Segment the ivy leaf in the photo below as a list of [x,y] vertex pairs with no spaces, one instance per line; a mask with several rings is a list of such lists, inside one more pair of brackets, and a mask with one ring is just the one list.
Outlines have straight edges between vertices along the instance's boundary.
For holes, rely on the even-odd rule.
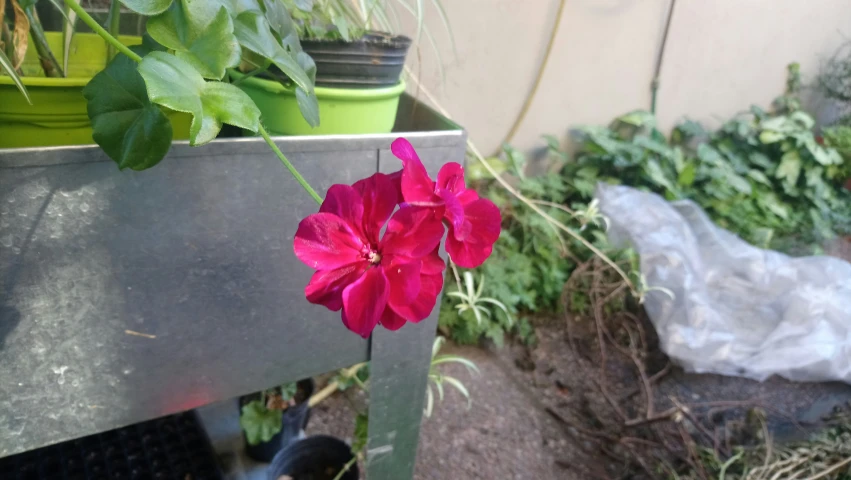
[[281,40],[284,47],[286,47],[292,52],[300,52],[301,48],[296,27],[294,22],[283,2],[279,0],[263,0],[266,13],[266,18],[273,32],[275,32]]
[[798,151],[794,150],[790,150],[783,155],[775,173],[776,178],[781,179],[785,179],[786,183],[792,188],[797,182],[801,172],[802,163]]
[[256,445],[262,442],[267,442],[282,430],[282,410],[270,410],[257,399],[243,406],[240,418],[240,425],[245,433],[246,439],[250,445]]
[[134,12],[147,16],[152,16],[157,15],[167,10],[172,3],[172,0],[120,0],[122,4]]
[[152,167],[161,161],[169,150],[173,136],[171,123],[158,106],[152,103],[147,96],[145,82],[139,73],[135,62],[123,54],[118,54],[106,68],[95,76],[82,91],[87,101],[87,110],[93,126],[93,139],[121,169],[143,170]]
[[687,162],[683,168],[678,177],[678,184],[683,187],[690,187],[694,182],[696,177],[697,167],[696,163],[692,162]]
[[139,72],[145,80],[149,97],[153,102],[176,111],[191,113],[194,117],[190,127],[190,144],[195,145],[202,145],[214,139],[224,123],[236,126],[254,132],[258,132],[260,112],[249,96],[237,87],[220,82],[205,82],[202,76],[189,64],[177,57],[163,52],[153,52],[144,58],[139,66]]
[[[309,91],[297,86],[296,89],[296,97],[299,108],[302,115],[309,125],[314,128],[320,125],[320,120],[318,100],[313,91]],[[316,69],[315,63],[311,57],[303,51],[296,54],[296,59],[302,69],[303,69],[310,79],[311,84],[315,81]]]
[[253,11],[245,11],[237,16],[234,25],[234,32],[241,46],[268,59],[299,86],[309,92],[313,92],[313,85],[307,74],[292,55],[284,49],[271,32],[269,24],[261,13]]
[[193,66],[203,77],[218,80],[224,76],[226,69],[238,65],[241,51],[233,31],[233,22],[227,9],[222,5],[217,11],[210,11],[210,3],[194,1],[178,0],[164,13],[150,19],[147,24],[147,30],[153,39],[164,46],[175,51],[177,56]]

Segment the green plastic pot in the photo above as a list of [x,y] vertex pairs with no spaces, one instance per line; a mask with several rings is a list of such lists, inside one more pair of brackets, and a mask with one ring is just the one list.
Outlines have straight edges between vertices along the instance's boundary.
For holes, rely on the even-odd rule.
[[[21,68],[24,74],[22,78],[32,101],[30,106],[16,87],[9,76],[0,75],[0,148],[41,147],[52,146],[93,144],[91,123],[87,114],[86,101],[82,94],[82,90],[92,77],[105,67],[107,60],[107,44],[97,35],[77,33],[71,42],[67,78],[45,78],[31,39],[28,50]],[[170,111],[169,116],[172,122],[175,139],[188,139],[191,115]],[[62,37],[61,32],[46,32],[49,45],[59,61],[63,58]],[[136,45],[142,42],[141,37],[121,36],[120,41],[126,45]]]
[[263,123],[269,132],[276,135],[313,135],[390,133],[394,126],[400,98],[406,87],[404,81],[392,87],[372,89],[357,89],[316,87],[315,91],[319,105],[320,125],[314,129],[305,121],[299,110],[294,88],[286,87],[277,82],[254,77],[248,77],[233,70],[231,74],[238,86],[252,98],[261,111]]

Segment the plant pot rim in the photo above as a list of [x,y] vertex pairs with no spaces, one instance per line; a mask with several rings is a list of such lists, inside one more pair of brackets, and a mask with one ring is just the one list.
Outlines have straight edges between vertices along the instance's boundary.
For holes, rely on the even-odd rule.
[[[398,84],[389,87],[377,88],[347,88],[315,87],[314,91],[318,99],[369,100],[374,100],[397,97],[405,91],[406,87],[404,80],[400,80]],[[278,93],[291,96],[295,96],[295,88],[285,86],[276,81],[254,77],[244,78],[246,75],[235,70],[230,70],[231,75],[237,79],[242,79],[242,84],[266,90],[272,93]]]
[[326,44],[360,44],[381,45],[399,47],[409,46],[414,42],[411,38],[404,35],[394,35],[386,32],[374,31],[367,31],[361,38],[352,41],[348,41],[341,39],[327,39],[299,38],[299,41],[303,43]]
[[[23,84],[28,87],[85,87],[94,76],[58,77],[28,76],[21,76],[20,78]],[[74,37],[79,40],[91,41],[97,39],[107,43],[97,33],[75,33]],[[9,85],[14,86],[15,84],[11,77],[7,75],[0,75],[0,85]],[[119,35],[118,39],[126,44],[132,39],[140,39],[143,37],[136,35]],[[53,35],[62,34],[59,32],[45,32],[46,34]],[[106,63],[103,67],[105,69]]]
[[[20,78],[23,84],[28,87],[85,87],[93,77],[28,77],[24,76]],[[11,77],[4,75],[0,75],[0,85],[15,85]]]

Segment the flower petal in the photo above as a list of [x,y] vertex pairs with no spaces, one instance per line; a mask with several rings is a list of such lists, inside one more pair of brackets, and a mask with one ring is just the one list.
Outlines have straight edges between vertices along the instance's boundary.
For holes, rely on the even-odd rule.
[[482,264],[492,252],[493,245],[499,237],[501,221],[501,216],[498,208],[493,203],[486,199],[478,199],[464,206],[465,220],[471,224],[471,233],[460,241],[454,231],[454,227],[450,225],[450,235],[447,236],[446,249],[451,259],[458,265],[465,268],[474,268]]
[[361,198],[361,194],[352,186],[340,184],[335,184],[330,187],[322,204],[319,210],[320,213],[331,213],[341,218],[351,226],[359,228],[362,224],[364,213],[364,203]]
[[473,232],[471,235],[475,242],[480,243],[492,244],[496,242],[500,235],[501,223],[501,215],[499,209],[494,203],[487,199],[479,199],[464,205],[464,211],[465,219],[471,223]]
[[454,193],[447,190],[437,189],[436,192],[445,202],[445,211],[444,216],[450,223],[453,227],[453,234],[457,240],[462,241],[471,233],[472,226],[469,222],[465,222],[464,207]]
[[363,207],[363,227],[367,238],[372,245],[378,244],[381,229],[390,217],[399,201],[398,189],[391,176],[381,173],[377,173],[369,177],[359,181],[352,185],[353,190],[358,191]]
[[428,255],[423,258],[421,272],[424,275],[431,275],[442,274],[446,266],[446,262],[439,256],[439,245]]
[[386,307],[390,289],[389,283],[381,268],[370,268],[358,280],[346,287],[343,291],[343,304],[342,319],[347,328],[363,337],[367,338],[380,320]]
[[403,138],[398,138],[392,143],[391,148],[392,153],[403,162],[403,167],[401,181],[401,189],[405,202],[418,205],[433,206],[439,204],[439,198],[434,195],[434,181],[429,177],[428,173],[410,142]]
[[446,250],[453,262],[459,266],[465,268],[475,268],[481,265],[490,255],[493,249],[492,245],[474,243],[458,241],[451,235],[446,238]]
[[311,267],[318,270],[331,270],[363,260],[362,252],[364,248],[364,240],[351,225],[336,215],[329,213],[317,213],[307,217],[300,222],[294,240],[294,251],[299,260]]
[[436,275],[421,275],[420,280],[420,291],[416,298],[403,305],[388,306],[388,309],[392,309],[395,313],[412,323],[416,323],[428,317],[434,309],[436,305],[437,297],[443,287],[444,276],[441,273]]
[[451,162],[442,166],[438,174],[437,181],[437,188],[449,191],[456,195],[463,193],[466,189],[463,166],[455,162]]
[[411,258],[418,258],[426,255],[430,252],[439,244],[444,232],[444,227],[438,215],[441,209],[418,207],[410,206],[399,210],[391,217],[379,247],[382,255],[399,255]]
[[315,304],[323,305],[333,311],[339,311],[343,306],[342,293],[345,287],[354,282],[364,273],[369,266],[369,262],[363,261],[332,270],[322,270],[315,272],[305,289],[305,294],[308,301]]
[[390,308],[386,308],[384,312],[380,321],[381,325],[389,330],[394,331],[398,330],[407,323],[405,319],[399,315]]
[[[388,305],[399,313],[399,307],[403,307],[416,299],[420,289],[420,273],[422,262],[418,260],[410,263],[403,263],[395,262],[384,268],[385,275],[389,282],[390,286],[390,293],[388,299]],[[407,321],[411,319],[402,315]]]

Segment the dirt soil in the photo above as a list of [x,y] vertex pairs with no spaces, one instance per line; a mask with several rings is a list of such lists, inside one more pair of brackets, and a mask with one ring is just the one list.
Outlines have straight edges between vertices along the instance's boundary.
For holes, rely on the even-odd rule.
[[[561,425],[543,410],[536,398],[536,392],[515,380],[515,367],[504,363],[496,354],[480,348],[446,345],[441,353],[461,355],[475,362],[481,371],[481,375],[472,375],[461,365],[447,364],[444,372],[461,380],[470,392],[473,402],[469,410],[463,396],[447,386],[444,402],[435,405],[432,417],[423,421],[415,473],[415,480],[476,479],[506,479],[575,480],[589,478],[573,467],[581,454]],[[363,408],[365,396],[360,392],[347,395],[339,394],[325,401],[313,410],[307,434],[326,433],[350,440],[353,433],[354,408]]]

